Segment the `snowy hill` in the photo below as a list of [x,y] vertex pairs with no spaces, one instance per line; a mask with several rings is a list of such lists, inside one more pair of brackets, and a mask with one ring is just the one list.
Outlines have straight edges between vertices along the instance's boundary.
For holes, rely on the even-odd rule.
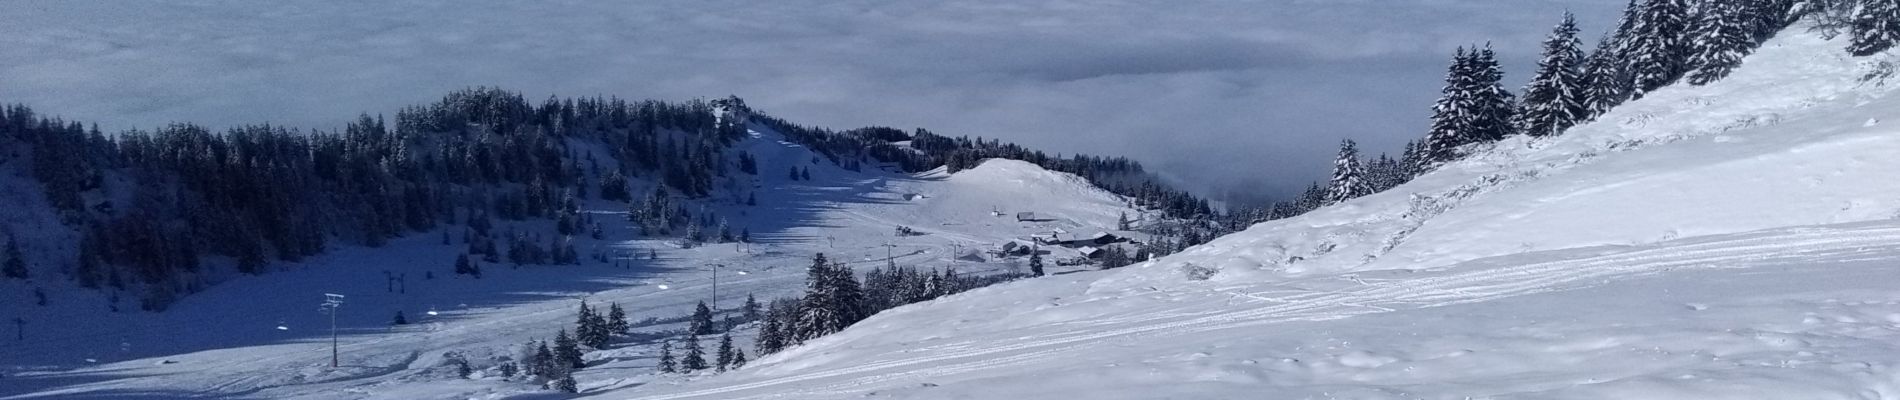
[[[599,307],[612,302],[629,310],[635,333],[586,356],[591,366],[576,373],[583,391],[594,392],[680,378],[652,374],[659,340],[680,329],[696,302],[713,300],[715,285],[719,307],[731,311],[750,294],[762,300],[795,294],[803,285],[805,267],[817,252],[862,269],[884,265],[888,253],[897,263],[922,268],[955,268],[968,275],[1022,269],[1023,258],[990,256],[984,250],[1055,229],[1078,231],[1111,229],[1121,214],[1137,215],[1124,198],[1100,190],[1079,177],[1016,161],[992,160],[954,175],[938,171],[910,175],[867,167],[863,173],[845,169],[765,126],[753,123],[734,148],[754,157],[762,174],[722,184],[706,205],[752,233],[753,243],[725,243],[683,248],[670,238],[633,239],[622,203],[591,200],[581,210],[603,222],[605,240],[579,238],[582,251],[633,255],[634,260],[586,261],[576,266],[487,266],[481,280],[452,275],[448,265],[465,247],[439,231],[401,237],[380,248],[347,246],[261,276],[239,278],[186,297],[163,313],[107,312],[103,292],[58,290],[48,306],[34,306],[30,298],[9,298],[5,309],[28,317],[25,336],[0,362],[0,399],[229,397],[238,398],[489,398],[549,392],[495,376],[494,367],[526,341],[552,338],[556,329],[570,328],[580,300]],[[325,292],[348,296],[337,321],[341,335],[341,368],[330,369],[329,318],[315,311]],[[455,360],[469,360],[478,372],[470,380],[455,376]],[[545,230],[544,222],[504,223],[504,229]],[[412,323],[391,327],[391,316],[400,310]],[[804,169],[811,178],[793,180],[782,171]],[[1015,212],[1036,212],[1038,221],[1016,221]],[[896,237],[896,226],[909,226],[917,233]],[[756,194],[756,205],[742,204],[746,194]],[[388,276],[403,276],[400,289]],[[722,265],[714,282],[711,265]],[[752,339],[741,337],[749,353]]]
[[1795,29],[1764,45],[1732,77],[1703,87],[1666,87],[1556,138],[1537,140],[1517,136],[1395,189],[1288,219],[1267,222],[1164,259],[1118,270],[1069,274],[1002,285],[880,314],[845,332],[757,362],[740,371],[673,386],[649,385],[614,395],[640,399],[860,398],[1347,398],[1360,399],[1579,398],[1896,399],[1900,391],[1900,294],[1893,282],[1900,269],[1900,179],[1897,97],[1890,96],[1891,55],[1849,58],[1842,45]]

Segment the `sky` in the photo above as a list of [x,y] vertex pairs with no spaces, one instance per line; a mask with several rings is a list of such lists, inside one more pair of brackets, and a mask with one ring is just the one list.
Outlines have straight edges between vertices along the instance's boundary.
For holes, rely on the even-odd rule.
[[1449,57],[1457,46],[1489,43],[1498,50],[1512,88],[1521,85],[1538,56],[1538,44],[1566,10],[1577,14],[1588,41],[1614,22],[1622,0],[1338,0],[1214,1],[1210,0],[914,1],[818,0],[741,1],[425,0],[394,2],[351,0],[265,2],[244,0],[11,0],[0,15],[0,100],[116,130],[187,121],[217,127],[260,122],[330,130],[359,113],[392,114],[401,106],[429,102],[459,88],[494,85],[533,97],[606,95],[673,100],[739,95],[754,108],[803,124],[845,128],[874,125],[1003,139],[1051,152],[1129,156],[1184,187],[1217,199],[1263,199],[1287,194],[1326,176],[1340,139],[1356,139],[1367,152],[1393,152],[1423,132]]

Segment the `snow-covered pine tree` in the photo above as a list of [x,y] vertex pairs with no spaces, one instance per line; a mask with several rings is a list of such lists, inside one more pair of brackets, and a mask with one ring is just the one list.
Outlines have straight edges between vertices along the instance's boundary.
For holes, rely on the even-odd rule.
[[4,265],[0,267],[0,274],[4,274],[5,277],[13,279],[26,279],[30,277],[23,255],[16,240],[9,239],[5,251],[4,258]]
[[758,321],[761,317],[761,306],[753,295],[749,293],[748,294],[745,301],[742,306],[742,316],[747,321]]
[[1355,142],[1351,140],[1344,140],[1341,144],[1341,148],[1336,158],[1334,171],[1326,194],[1325,203],[1330,205],[1366,195],[1371,193],[1371,188],[1367,180],[1366,174],[1359,157]]
[[731,336],[729,332],[721,335],[720,341],[715,353],[715,367],[717,372],[724,372],[730,367],[733,361],[733,353],[734,349]]
[[844,326],[844,316],[838,314],[839,307],[833,282],[835,274],[831,272],[831,266],[822,253],[816,255],[812,266],[808,268],[806,292],[799,307],[799,313],[792,328],[794,333],[789,339],[798,343],[842,330]]
[[597,331],[595,312],[583,301],[579,306],[579,308],[576,319],[575,335],[578,342],[583,344],[591,342],[593,334]]
[[680,367],[686,371],[693,371],[705,369],[709,367],[705,358],[704,351],[700,343],[697,335],[689,335],[686,340],[684,349],[685,353],[680,360]]
[[543,379],[548,379],[554,376],[557,371],[567,369],[559,364],[559,360],[549,348],[546,342],[542,341],[537,344],[537,348],[533,356],[530,369],[531,373]]
[[[1434,103],[1431,127],[1421,144],[1419,155],[1413,168],[1421,173],[1432,170],[1440,164],[1454,160],[1462,155],[1457,151],[1459,147],[1470,142],[1468,132],[1464,132],[1466,116],[1475,113],[1470,97],[1471,56],[1460,46],[1447,70],[1446,83],[1441,89],[1441,97]],[[1306,196],[1302,196],[1294,207],[1299,214],[1314,208],[1304,203]],[[1313,192],[1311,186],[1307,193]]]
[[1632,98],[1640,98],[1645,94],[1675,82],[1687,71],[1687,60],[1691,53],[1689,35],[1691,27],[1690,5],[1684,0],[1649,0],[1642,5],[1631,28],[1625,53],[1632,81]]
[[1581,70],[1582,87],[1581,100],[1583,111],[1579,122],[1592,120],[1627,100],[1630,90],[1630,82],[1625,69],[1625,63],[1619,51],[1613,34],[1606,34],[1585,60]]
[[933,269],[930,274],[922,277],[923,281],[921,298],[915,301],[923,301],[938,298],[948,293],[948,291],[945,287],[945,281],[939,271]]
[[1795,7],[1796,0],[1745,0],[1745,16],[1750,22],[1749,26],[1752,39],[1754,43],[1759,44],[1772,37],[1791,23],[1790,17]]
[[1861,0],[1852,17],[1850,25],[1851,40],[1848,49],[1853,56],[1867,56],[1891,49],[1900,39],[1900,0]]
[[[1370,193],[1378,193],[1404,183],[1403,171],[1398,161],[1383,153],[1366,163],[1366,175]],[[1243,224],[1250,224],[1258,222],[1258,216],[1248,220]]]
[[614,333],[611,326],[612,322],[604,315],[598,312],[595,312],[590,315],[588,325],[590,328],[586,338],[581,341],[584,345],[592,348],[599,349],[605,348],[611,340]]
[[1515,96],[1502,85],[1503,74],[1496,59],[1494,51],[1488,45],[1476,51],[1471,59],[1472,77],[1470,81],[1472,85],[1472,114],[1468,115],[1466,126],[1475,142],[1494,142],[1517,133],[1515,121],[1518,111]]
[[1302,192],[1300,196],[1293,201],[1294,215],[1302,214],[1309,211],[1316,209],[1324,204],[1325,188],[1321,186],[1317,181],[1309,184],[1308,188]]
[[946,267],[942,275],[942,282],[941,287],[943,291],[942,295],[946,295],[959,293],[969,288],[964,283],[963,279],[958,273],[955,266]]
[[775,353],[783,348],[786,342],[785,334],[785,330],[780,318],[768,317],[763,322],[760,329],[755,339],[755,350],[760,354],[770,354]]
[[657,366],[660,373],[673,373],[678,372],[678,367],[676,358],[672,353],[672,345],[670,341],[663,342]]
[[718,224],[717,238],[719,243],[729,243],[735,241],[736,239],[727,221],[723,218],[721,218]]
[[1736,1],[1716,1],[1706,3],[1691,35],[1693,55],[1687,60],[1692,71],[1687,74],[1686,81],[1692,85],[1703,85],[1725,77],[1755,48],[1753,26],[1756,22],[1751,20],[1746,13],[1745,5]]
[[733,352],[733,359],[730,366],[729,365],[728,370],[735,370],[744,366],[748,361],[746,356],[742,349],[735,348]]
[[614,334],[625,335],[630,333],[631,326],[623,309],[616,303],[611,303],[607,319],[608,327],[608,331]]
[[841,319],[838,331],[866,318],[870,316],[865,312],[866,297],[861,284],[856,278],[855,273],[852,268],[842,263],[835,263],[830,269],[831,275],[831,281],[829,285],[834,292],[835,305],[837,309],[836,313]]
[[[1397,168],[1400,173],[1400,183],[1407,182],[1425,172],[1417,167],[1424,163],[1423,140],[1412,140],[1407,143],[1398,162]],[[1274,219],[1284,217],[1275,211],[1270,213]]]
[[1604,37],[1605,41],[1611,43],[1614,51],[1621,59],[1627,50],[1627,46],[1629,42],[1629,37],[1635,33],[1636,27],[1646,0],[1628,0],[1615,28],[1609,34]]
[[693,335],[706,335],[714,333],[713,313],[705,303],[702,301],[696,305],[694,313],[691,315],[688,332]]
[[698,223],[688,222],[686,228],[686,230],[682,238],[688,248],[693,247],[705,241],[701,228]]
[[1534,136],[1552,136],[1560,133],[1584,119],[1584,79],[1580,69],[1585,57],[1581,49],[1573,14],[1565,13],[1561,21],[1543,43],[1543,58],[1539,61],[1536,72],[1523,91],[1522,112],[1519,117],[1519,125],[1524,133]]
[[569,336],[566,330],[562,329],[557,333],[553,350],[556,368],[563,369],[578,369],[585,366],[584,362],[582,358],[582,353],[577,342],[573,337]]

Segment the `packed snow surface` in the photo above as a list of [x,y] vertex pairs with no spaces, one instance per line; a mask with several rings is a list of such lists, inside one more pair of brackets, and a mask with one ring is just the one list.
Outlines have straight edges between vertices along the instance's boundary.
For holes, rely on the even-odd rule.
[[1900,117],[1900,100],[1890,96],[1891,56],[1850,59],[1835,42],[1796,29],[1767,44],[1730,78],[1704,87],[1677,86],[1659,90],[1555,139],[1508,139],[1394,190],[1254,227],[1163,259],[1118,270],[1069,274],[997,286],[877,315],[850,330],[756,362],[741,371],[668,385],[651,384],[614,395],[639,399],[1034,398],[1149,399],[1163,398],[1414,399],[1900,399],[1900,194],[1900,131],[1880,122]]

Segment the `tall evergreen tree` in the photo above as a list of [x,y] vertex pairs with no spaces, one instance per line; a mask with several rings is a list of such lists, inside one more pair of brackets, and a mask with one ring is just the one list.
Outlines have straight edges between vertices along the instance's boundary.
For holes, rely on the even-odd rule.
[[[1448,69],[1446,83],[1441,90],[1441,97],[1434,103],[1431,128],[1421,144],[1420,154],[1413,168],[1421,172],[1430,171],[1440,164],[1454,160],[1461,156],[1458,148],[1473,141],[1467,124],[1471,115],[1476,114],[1472,98],[1472,56],[1460,46]],[[1318,187],[1310,186],[1306,195],[1300,198],[1301,202],[1308,200]],[[1315,207],[1306,204],[1300,204],[1295,207],[1302,213]]]
[[1794,14],[1797,4],[1797,0],[1753,0],[1751,4],[1751,10],[1748,14],[1755,20],[1755,42],[1759,44],[1765,41],[1789,26],[1796,19]]
[[561,329],[556,337],[553,350],[557,368],[570,369],[578,369],[586,366],[582,358],[582,353],[575,339],[569,336],[565,329]]
[[706,361],[704,351],[700,343],[697,335],[689,335],[686,340],[684,351],[686,352],[680,361],[680,367],[686,371],[693,371],[707,369],[709,366]]
[[1625,62],[1617,46],[1614,35],[1605,35],[1583,63],[1581,72],[1583,83],[1583,92],[1580,97],[1583,108],[1582,121],[1592,120],[1627,100],[1631,90],[1630,81],[1626,73]]
[[834,292],[834,304],[837,309],[836,313],[842,318],[839,330],[864,319],[870,315],[865,311],[866,298],[861,284],[856,278],[855,273],[852,268],[842,263],[836,263],[829,269],[832,274],[829,285]]
[[614,334],[625,335],[630,333],[631,326],[623,309],[616,303],[611,303],[608,315],[608,330]]
[[549,379],[557,374],[558,371],[568,369],[560,364],[558,358],[549,348],[546,341],[538,342],[538,346],[531,361],[531,368],[529,368],[531,373],[544,379]]
[[768,316],[763,322],[755,340],[755,350],[760,354],[772,354],[784,348],[786,343],[785,328],[781,322],[781,318]]
[[733,364],[733,353],[735,349],[733,345],[730,333],[729,332],[722,335],[718,346],[715,353],[715,360],[716,371],[723,372],[727,370]]
[[1502,85],[1503,75],[1493,50],[1488,45],[1476,51],[1471,61],[1473,113],[1466,123],[1467,129],[1471,130],[1475,142],[1494,142],[1517,133],[1516,125],[1517,103],[1515,96]]
[[1355,142],[1351,140],[1344,140],[1335,162],[1335,166],[1325,199],[1326,204],[1334,204],[1373,193],[1361,164]]
[[1688,62],[1692,70],[1685,78],[1690,85],[1703,85],[1725,77],[1736,67],[1742,63],[1743,58],[1755,48],[1754,26],[1757,22],[1750,19],[1746,5],[1737,1],[1717,1],[1706,3],[1691,35],[1693,53]]
[[729,365],[728,370],[732,370],[742,368],[748,361],[746,356],[742,349],[735,348],[733,351],[733,359],[730,366]]
[[1520,127],[1525,133],[1534,136],[1550,136],[1558,134],[1585,118],[1585,88],[1584,77],[1580,69],[1585,59],[1577,33],[1574,16],[1566,12],[1562,20],[1544,42],[1543,56],[1532,79],[1523,91],[1522,112],[1519,117]]
[[1649,0],[1642,5],[1633,23],[1625,52],[1632,80],[1632,97],[1639,98],[1645,94],[1675,82],[1682,77],[1687,70],[1690,54],[1691,7],[1686,0]]
[[808,268],[806,291],[799,307],[799,313],[792,328],[794,333],[791,337],[793,341],[800,342],[839,331],[845,327],[846,316],[839,313],[841,308],[835,286],[835,274],[832,270],[832,266],[821,252],[815,256],[812,266]]
[[663,373],[672,373],[679,372],[677,360],[672,353],[672,345],[670,341],[663,342],[657,366],[658,370]]
[[753,295],[749,293],[748,294],[742,308],[743,311],[742,316],[747,321],[758,321],[761,317],[761,306]]
[[689,334],[696,335],[708,335],[714,333],[714,327],[713,314],[709,307],[702,301],[696,305],[695,310],[690,319],[689,330]]
[[1418,168],[1423,162],[1423,142],[1420,140],[1414,140],[1407,143],[1400,157],[1397,161],[1396,169],[1400,172],[1399,183],[1407,182],[1425,172]]
[[1847,50],[1854,56],[1867,56],[1891,49],[1900,39],[1900,0],[1861,0],[1851,19],[1850,26],[1851,41]]
[[[1378,193],[1404,183],[1404,173],[1398,162],[1385,154],[1381,154],[1365,164],[1366,181],[1370,189],[1369,193]],[[1249,225],[1255,221],[1248,221]]]
[[601,324],[601,320],[596,317],[596,313],[583,301],[577,314],[575,333],[575,339],[580,343],[592,346],[595,341],[596,334],[600,333],[604,333],[605,329]]

